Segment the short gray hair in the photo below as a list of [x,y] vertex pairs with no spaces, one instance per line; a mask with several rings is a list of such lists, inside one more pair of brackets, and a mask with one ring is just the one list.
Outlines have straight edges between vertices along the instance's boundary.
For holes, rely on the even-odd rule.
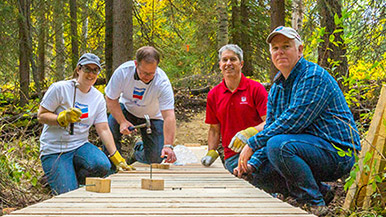
[[243,50],[236,44],[227,44],[220,48],[219,53],[219,60],[221,60],[222,53],[227,50],[230,50],[234,52],[238,57],[240,61],[243,61]]

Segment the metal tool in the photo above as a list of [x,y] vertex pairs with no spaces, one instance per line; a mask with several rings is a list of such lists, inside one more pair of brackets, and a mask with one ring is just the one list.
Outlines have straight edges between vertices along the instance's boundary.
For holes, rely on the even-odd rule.
[[152,164],[150,164],[150,179],[152,179]]
[[151,128],[151,124],[149,115],[144,115],[144,117],[146,121],[145,123],[134,126],[130,126],[128,129],[131,131],[133,131],[133,130],[145,127],[147,127],[146,132],[148,133],[146,134],[151,134],[152,132]]
[[85,185],[80,184],[79,187],[83,187],[92,186],[96,186],[96,184],[87,184],[89,185],[83,184]]
[[[79,85],[79,83],[75,80],[73,80],[74,86],[74,91],[73,104],[74,109],[75,107],[76,91],[76,89]],[[72,135],[74,135],[74,123],[71,123],[70,126],[69,134]]]

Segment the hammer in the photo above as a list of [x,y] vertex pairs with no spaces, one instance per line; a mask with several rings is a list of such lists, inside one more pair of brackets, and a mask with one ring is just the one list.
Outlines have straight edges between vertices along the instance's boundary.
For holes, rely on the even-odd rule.
[[[73,80],[74,88],[73,104],[74,109],[75,107],[76,92],[76,88],[80,85],[78,82],[79,81]],[[74,135],[74,123],[71,123],[70,125],[70,129],[69,133],[70,135]]]
[[151,124],[149,115],[144,115],[146,121],[145,123],[134,126],[130,126],[128,129],[131,131],[133,131],[135,129],[146,127],[148,128],[146,130],[147,134],[151,134],[152,132],[151,128]]

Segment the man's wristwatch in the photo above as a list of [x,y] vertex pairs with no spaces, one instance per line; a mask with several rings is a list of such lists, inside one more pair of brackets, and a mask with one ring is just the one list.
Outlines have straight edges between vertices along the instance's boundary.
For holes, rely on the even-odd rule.
[[173,145],[167,144],[162,147],[164,148],[169,148],[173,150],[174,146],[173,148]]

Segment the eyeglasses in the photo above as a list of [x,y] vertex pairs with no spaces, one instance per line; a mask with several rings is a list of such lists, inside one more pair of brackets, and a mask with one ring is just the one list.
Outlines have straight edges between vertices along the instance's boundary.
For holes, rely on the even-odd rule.
[[137,72],[146,77],[151,77],[155,75],[155,72],[145,72],[140,69],[138,65],[137,70]]
[[94,69],[91,68],[85,65],[80,65],[80,66],[83,70],[85,73],[92,73],[96,75],[98,75],[100,73],[100,69],[98,67]]

